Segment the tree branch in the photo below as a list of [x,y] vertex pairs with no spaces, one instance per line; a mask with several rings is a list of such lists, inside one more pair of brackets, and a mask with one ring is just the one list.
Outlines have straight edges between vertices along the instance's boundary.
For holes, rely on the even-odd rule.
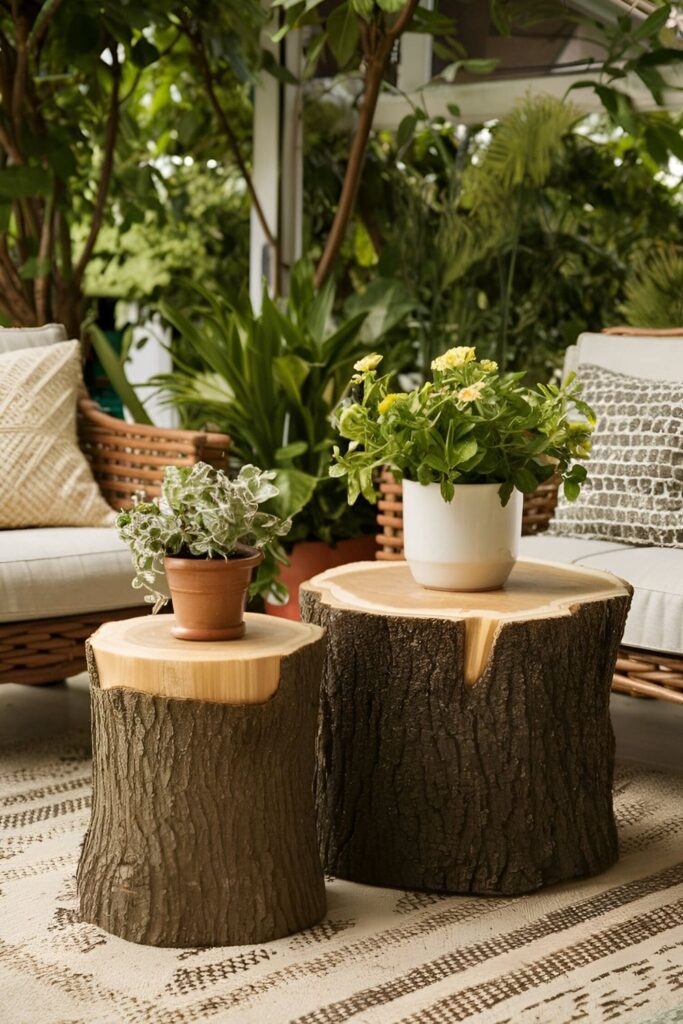
[[419,3],[419,0],[408,0],[408,1],[391,27],[387,30],[386,35],[392,44],[406,31]]
[[121,73],[116,52],[116,45],[114,41],[110,48],[112,55],[112,91],[105,135],[103,160],[92,219],[86,242],[74,269],[74,282],[79,286],[92,253],[102,224],[114,163],[114,154],[119,122],[119,94]]
[[43,222],[37,260],[37,275],[34,281],[34,300],[36,311],[36,317],[40,325],[47,321],[47,316],[49,292],[50,270],[53,240],[53,200],[51,196],[45,205]]
[[66,283],[70,283],[73,279],[72,244],[68,224],[62,210],[57,209],[56,214],[57,226],[57,236],[61,260],[61,273],[63,278]]
[[20,5],[16,0],[12,1],[12,13],[15,27],[16,51],[16,62],[12,87],[11,107],[15,138],[20,141],[24,100],[28,70],[28,27],[27,20],[24,14],[20,13]]
[[0,121],[0,145],[12,159],[13,163],[19,165],[23,163],[23,159],[19,151]]
[[45,37],[48,28],[63,1],[64,0],[47,0],[37,17],[28,39],[28,47],[31,52],[40,48]]
[[19,325],[30,326],[35,324],[35,311],[24,293],[21,282],[7,250],[6,239],[3,235],[0,239],[0,287],[4,293],[3,298],[10,308],[13,318]]
[[358,191],[368,141],[386,66],[395,42],[408,26],[418,5],[419,0],[406,0],[406,4],[391,27],[378,32],[373,25],[364,37],[366,52],[363,99],[344,177],[338,207],[314,277],[315,288],[321,287],[329,276],[344,240],[353,211]]
[[185,31],[194,47],[198,57],[207,93],[219,123],[226,137],[234,158],[243,177],[256,215],[269,247],[273,250],[275,266],[275,290],[279,293],[280,261],[278,241],[269,225],[253,183],[251,174],[241,153],[238,140],[216,93],[214,80],[201,36],[185,24]]

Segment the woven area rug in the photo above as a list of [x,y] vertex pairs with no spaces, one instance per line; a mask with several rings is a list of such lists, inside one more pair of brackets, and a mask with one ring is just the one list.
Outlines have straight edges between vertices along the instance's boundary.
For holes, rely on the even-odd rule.
[[479,1024],[559,1024],[563,1022],[683,1024],[683,777],[630,767],[618,770],[615,797],[623,855],[618,865],[597,879],[554,887],[534,896],[512,899],[455,898],[379,889],[331,880],[328,885],[329,912],[325,922],[301,934],[260,946],[165,951],[129,944],[78,920],[74,878],[80,844],[88,821],[90,794],[89,736],[72,732],[56,742],[13,745],[0,750],[0,1021],[4,1024],[191,1024],[229,1021],[238,1024],[337,1024],[341,1022],[427,1024],[475,1021]]

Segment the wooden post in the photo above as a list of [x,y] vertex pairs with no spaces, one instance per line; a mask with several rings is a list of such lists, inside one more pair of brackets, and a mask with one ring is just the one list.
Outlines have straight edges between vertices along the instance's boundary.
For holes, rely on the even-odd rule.
[[425,590],[413,582],[406,564],[375,562],[335,568],[313,579],[301,589],[303,619],[326,626],[328,633],[318,741],[316,792],[321,857],[327,872],[358,882],[440,892],[518,894],[558,881],[602,872],[619,854],[612,808],[613,738],[609,716],[610,684],[632,590],[607,573],[540,563],[518,563],[504,589],[487,593],[459,594]]
[[171,615],[106,623],[88,643],[93,715],[93,811],[77,872],[82,918],[123,938],[152,945],[182,947],[261,943],[315,924],[325,913],[324,883],[316,842],[313,797],[314,743],[324,642],[322,629],[259,615],[247,615],[247,636],[236,642],[200,643],[177,640],[170,635]]

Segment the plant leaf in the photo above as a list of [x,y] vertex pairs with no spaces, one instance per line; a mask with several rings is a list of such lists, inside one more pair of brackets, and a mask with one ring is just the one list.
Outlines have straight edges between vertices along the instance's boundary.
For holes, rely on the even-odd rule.
[[649,38],[659,32],[664,26],[668,18],[670,11],[670,4],[664,4],[649,15],[638,27],[633,33],[631,39],[635,42],[639,42]]
[[318,484],[318,478],[296,469],[276,468],[273,483],[279,489],[279,494],[270,500],[267,507],[271,511],[283,519],[293,518],[309,503]]
[[96,353],[115,391],[132,416],[136,423],[152,425],[152,421],[137,396],[134,389],[126,377],[124,369],[116,352],[102,331],[94,325],[90,326],[89,333]]
[[349,2],[345,2],[334,9],[327,20],[328,44],[340,68],[346,67],[355,51],[359,36],[359,29],[357,17]]
[[0,169],[0,196],[9,198],[28,197],[38,195],[48,195],[52,190],[52,177],[49,172],[42,168],[33,166],[12,166]]

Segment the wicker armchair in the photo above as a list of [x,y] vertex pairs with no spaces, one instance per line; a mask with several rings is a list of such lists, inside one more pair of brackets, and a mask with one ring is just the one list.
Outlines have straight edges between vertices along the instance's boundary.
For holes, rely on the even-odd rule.
[[[168,464],[191,465],[201,460],[217,467],[226,467],[229,438],[223,434],[161,428],[124,422],[103,412],[95,402],[85,396],[79,400],[77,421],[80,445],[90,464],[94,476],[105,499],[115,509],[130,507],[135,494],[142,491],[148,497],[159,496],[164,466]],[[145,609],[138,606],[99,612],[95,611],[62,617],[0,624],[0,682],[39,684],[51,683],[85,670],[84,641],[102,622],[141,614]]]
[[[683,657],[621,647],[612,686],[613,690],[636,696],[658,698],[683,705]],[[402,487],[388,471],[380,475],[377,522],[379,529],[376,539],[378,547],[376,554],[378,560],[403,560]],[[547,530],[557,505],[558,479],[552,478],[531,495],[524,497],[522,532],[524,536],[539,534]],[[606,329],[601,333],[634,336],[683,337],[683,330],[647,330],[615,327]]]

